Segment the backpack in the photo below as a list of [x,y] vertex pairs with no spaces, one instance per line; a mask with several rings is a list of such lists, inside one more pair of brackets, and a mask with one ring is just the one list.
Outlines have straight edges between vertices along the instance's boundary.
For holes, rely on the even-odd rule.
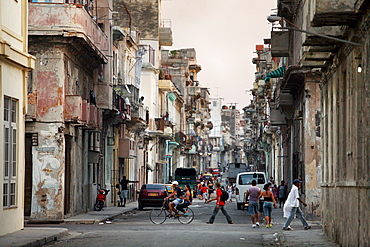
[[221,190],[222,194],[221,195],[220,200],[224,202],[226,202],[228,200],[229,196],[228,192],[222,189]]

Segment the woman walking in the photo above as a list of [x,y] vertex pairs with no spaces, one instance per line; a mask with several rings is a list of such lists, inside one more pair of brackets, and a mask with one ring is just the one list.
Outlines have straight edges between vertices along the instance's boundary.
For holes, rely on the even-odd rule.
[[264,185],[264,190],[259,197],[263,197],[264,199],[263,209],[265,217],[266,228],[268,228],[272,227],[272,210],[273,206],[275,208],[277,207],[275,199],[273,192],[270,191],[270,185],[269,183]]
[[285,181],[282,180],[280,185],[278,189],[278,197],[279,203],[279,207],[280,209],[283,204],[283,207],[287,196],[287,185],[285,185]]

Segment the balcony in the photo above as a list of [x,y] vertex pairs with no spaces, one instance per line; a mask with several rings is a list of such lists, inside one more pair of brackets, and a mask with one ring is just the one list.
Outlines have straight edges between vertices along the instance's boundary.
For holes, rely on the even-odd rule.
[[171,80],[159,80],[159,86],[158,84],[159,90],[164,91],[173,92],[171,91],[175,90],[175,86],[173,84]]
[[195,96],[199,94],[201,94],[201,88],[198,86],[188,86],[187,88],[187,92],[189,96]]
[[160,27],[159,30],[159,45],[162,46],[172,46],[173,44],[173,40],[172,31],[170,27]]
[[119,139],[119,147],[118,154],[119,158],[127,158],[131,159],[135,157],[134,140],[127,138],[121,138],[123,139]]
[[82,97],[78,95],[65,95],[64,114],[64,120],[69,123],[72,123],[92,128],[102,128],[103,117],[102,114],[102,109],[97,108],[95,105],[91,105],[87,100],[82,100]]
[[149,115],[148,111],[148,107],[144,107],[143,105],[138,105],[138,107],[136,109],[132,108],[131,113],[131,121],[134,122],[139,122],[145,124],[149,123],[148,122],[148,115]]
[[286,117],[284,113],[280,112],[280,110],[271,109],[270,112],[270,120],[272,125],[281,125],[286,124],[286,120],[285,119]]
[[311,52],[305,51],[307,52],[303,52],[302,63],[301,63],[303,67],[316,68],[325,68],[329,66],[331,61],[333,57],[333,53],[329,52]]
[[108,50],[108,38],[87,11],[82,6],[73,4],[47,3],[36,3],[30,2],[28,8],[28,23],[29,21],[28,31],[29,35],[60,36],[64,38],[76,38],[84,41],[83,44],[90,50],[99,56],[99,57],[105,64],[108,60],[102,52]]
[[[308,34],[304,34],[304,37],[303,46],[334,46],[341,45],[342,43],[334,40],[321,37],[314,35]],[[314,27],[309,26],[301,28],[303,29],[311,32],[325,35],[341,39],[344,39],[342,31],[340,26],[335,26],[315,27]],[[332,49],[328,50],[326,47],[326,51],[336,51]]]
[[[65,121],[71,122],[75,122],[82,121],[82,103],[83,101],[81,96],[77,95],[66,95],[65,98],[64,117]],[[86,106],[86,105],[87,104],[83,105]]]
[[316,0],[313,11],[312,24],[313,27],[327,26],[352,25],[356,23],[360,19],[358,14],[360,9],[367,1],[349,0]]
[[77,123],[87,125],[90,120],[90,104],[86,101],[88,100],[82,100],[82,97],[79,95],[67,95],[65,96],[64,113],[64,118],[66,122]]
[[271,34],[271,56],[274,57],[289,57],[289,32],[287,31],[272,31]]
[[294,0],[278,0],[278,11],[277,15],[280,16],[284,17],[290,20],[293,15],[293,10]]
[[155,123],[157,132],[158,131],[162,131],[163,133],[165,126],[165,120],[162,118],[155,118]]
[[209,98],[210,92],[209,94],[208,88],[201,88],[201,95],[203,99],[207,102],[209,102]]

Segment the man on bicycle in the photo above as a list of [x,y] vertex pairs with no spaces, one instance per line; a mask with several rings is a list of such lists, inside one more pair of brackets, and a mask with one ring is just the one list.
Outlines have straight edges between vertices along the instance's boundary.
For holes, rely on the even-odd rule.
[[167,200],[170,198],[174,197],[176,194],[176,199],[173,201],[169,203],[169,212],[171,218],[172,216],[172,211],[176,212],[175,213],[176,216],[178,213],[175,207],[180,204],[184,202],[183,193],[181,189],[178,185],[178,182],[173,180],[172,185],[174,191],[165,199]]

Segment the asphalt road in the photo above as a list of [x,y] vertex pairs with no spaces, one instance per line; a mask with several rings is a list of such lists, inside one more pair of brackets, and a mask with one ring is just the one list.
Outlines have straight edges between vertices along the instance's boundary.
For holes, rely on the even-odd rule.
[[130,246],[134,247],[145,246],[177,246],[253,246],[268,246],[274,233],[280,230],[281,226],[277,225],[270,228],[265,228],[262,224],[260,228],[252,228],[250,218],[245,211],[237,210],[234,202],[226,205],[226,209],[233,220],[234,224],[228,224],[220,210],[213,225],[206,224],[212,213],[215,203],[206,204],[202,201],[195,199],[194,204],[190,207],[194,210],[195,218],[191,224],[184,225],[175,219],[167,219],[162,225],[155,225],[149,219],[150,208],[142,211],[135,210],[115,218],[109,222],[104,224],[86,225],[59,225],[56,227],[65,227],[69,229],[69,235],[68,237],[52,243],[46,246]]

